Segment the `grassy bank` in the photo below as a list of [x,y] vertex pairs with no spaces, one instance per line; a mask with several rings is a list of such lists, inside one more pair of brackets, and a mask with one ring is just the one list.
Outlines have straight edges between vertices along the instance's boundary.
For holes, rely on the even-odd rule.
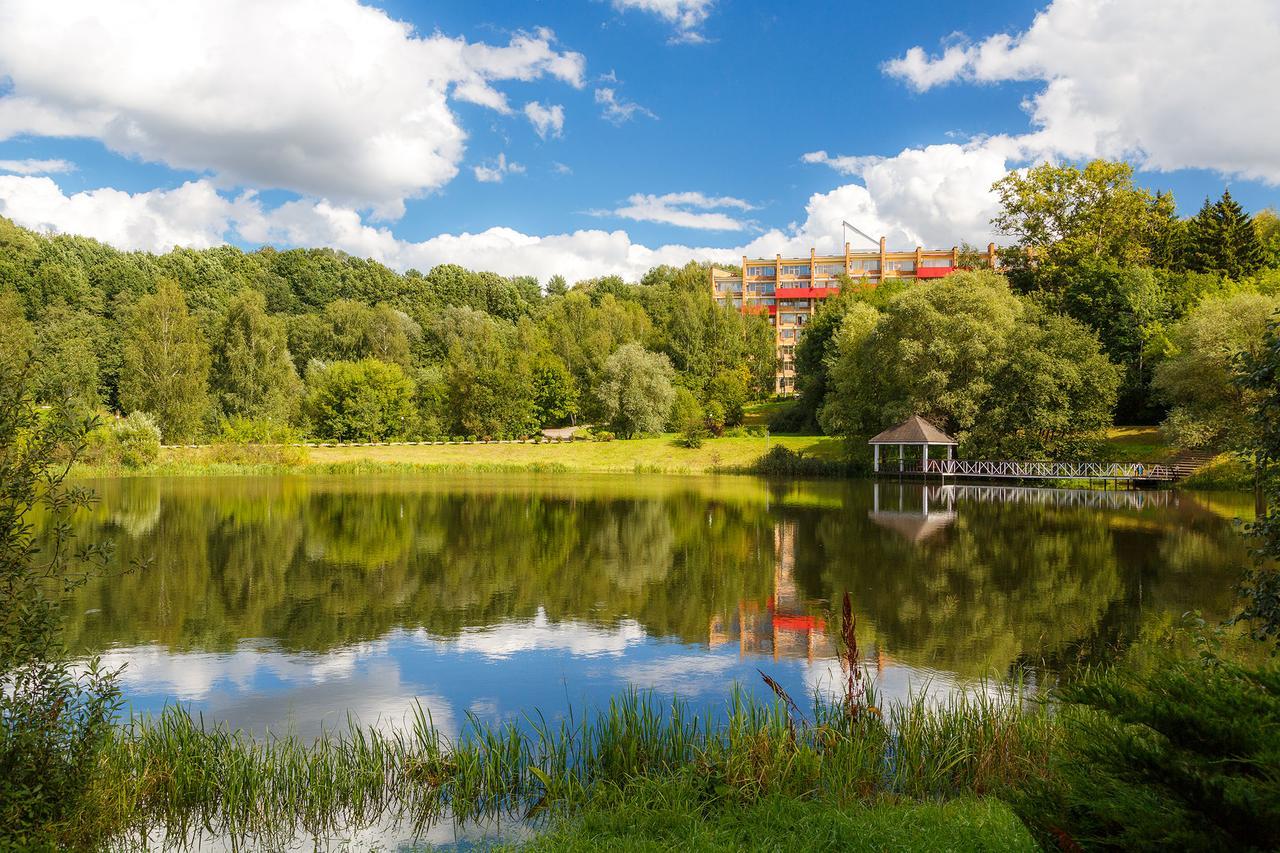
[[[976,794],[1018,784],[1038,771],[1053,724],[1045,712],[1026,713],[1016,702],[969,697],[932,707],[916,702],[879,709],[870,703],[851,714],[842,705],[819,705],[806,715],[736,697],[719,720],[632,693],[592,716],[554,725],[527,719],[521,727],[472,725],[452,744],[420,713],[408,728],[389,733],[357,727],[305,744],[293,738],[258,740],[220,728],[206,729],[179,709],[125,727],[106,749],[85,814],[68,831],[68,842],[111,836],[190,839],[211,834],[253,845],[278,845],[297,835],[329,836],[393,817],[400,822],[422,827],[445,809],[461,819],[495,813],[526,815],[553,833],[535,844],[541,849],[584,848],[600,833],[620,844],[627,837],[628,818],[643,819],[638,838],[652,844],[669,843],[673,828],[703,823],[698,843],[706,849],[727,848],[743,833],[768,832],[760,841],[790,837],[806,814],[805,829],[843,848],[857,843],[878,849],[897,846],[916,824],[931,839],[951,837],[976,850],[986,836],[1008,838],[1007,849],[1028,849],[1006,816],[971,798]],[[956,797],[965,801],[955,807],[938,805]]]
[[398,445],[291,447],[214,446],[193,448],[165,447],[154,464],[138,469],[77,466],[75,476],[120,475],[257,474],[286,472],[319,473],[446,471],[700,474],[748,468],[774,446],[783,446],[817,458],[837,459],[842,451],[839,441],[824,436],[743,436],[708,439],[698,448],[681,447],[674,435],[629,440],[560,442],[539,444],[510,442]]

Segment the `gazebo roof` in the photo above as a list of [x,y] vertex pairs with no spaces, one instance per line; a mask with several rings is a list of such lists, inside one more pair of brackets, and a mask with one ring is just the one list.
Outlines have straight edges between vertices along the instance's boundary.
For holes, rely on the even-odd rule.
[[868,443],[872,445],[885,444],[956,446],[958,442],[918,415],[914,415],[907,420],[876,435]]

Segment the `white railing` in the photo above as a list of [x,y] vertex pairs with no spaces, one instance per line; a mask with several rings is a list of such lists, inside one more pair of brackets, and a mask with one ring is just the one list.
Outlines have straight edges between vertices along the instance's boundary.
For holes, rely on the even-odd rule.
[[1167,466],[1139,463],[1013,461],[969,460],[931,460],[925,464],[924,473],[945,476],[985,478],[1040,479],[1167,480],[1176,479],[1174,471]]
[[1166,507],[1176,503],[1178,494],[1175,490],[1148,490],[1134,491],[1126,490],[1066,489],[989,484],[956,485],[928,486],[930,504],[950,507],[960,501],[983,503],[1011,503],[1066,507],[1125,509],[1139,510],[1154,507]]

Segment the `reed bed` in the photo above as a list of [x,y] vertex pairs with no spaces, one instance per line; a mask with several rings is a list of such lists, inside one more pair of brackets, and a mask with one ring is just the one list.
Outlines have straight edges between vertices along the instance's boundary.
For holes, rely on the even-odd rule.
[[457,739],[448,740],[418,708],[404,728],[388,732],[363,727],[354,721],[309,743],[288,736],[257,739],[221,725],[208,726],[176,706],[153,718],[137,718],[122,727],[105,753],[95,785],[94,808],[116,839],[152,837],[157,831],[172,845],[206,832],[274,847],[301,833],[322,838],[390,819],[425,828],[444,812],[462,820],[513,814],[527,819],[571,810],[603,785],[625,789],[630,784],[678,777],[698,779],[710,799],[750,802],[766,796],[815,797],[844,804],[894,796],[924,801],[994,791],[1039,771],[1053,724],[1045,710],[1024,708],[1015,694],[972,693],[930,705],[921,697],[880,710],[870,688],[856,714],[843,702],[817,701],[806,715],[784,701],[764,702],[736,690],[722,714],[694,713],[684,701],[662,702],[651,694],[629,692],[593,714],[551,722],[532,716],[516,724],[488,725],[470,717]]

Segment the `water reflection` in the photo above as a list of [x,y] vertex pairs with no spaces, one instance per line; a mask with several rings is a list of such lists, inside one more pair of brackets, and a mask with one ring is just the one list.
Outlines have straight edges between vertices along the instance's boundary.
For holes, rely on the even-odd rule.
[[124,688],[136,709],[157,711],[166,701],[182,700],[209,717],[258,730],[291,729],[306,736],[345,723],[349,713],[368,725],[400,726],[416,700],[451,734],[470,713],[487,720],[518,720],[536,707],[550,717],[605,701],[627,687],[651,688],[719,705],[735,681],[754,691],[761,666],[798,696],[835,685],[832,603],[847,589],[854,596],[860,643],[884,693],[899,696],[927,681],[942,690],[988,676],[1030,671],[1033,678],[1051,677],[1073,662],[1110,655],[1144,627],[1193,608],[1224,615],[1244,550],[1227,519],[1249,510],[1248,496],[1207,498],[1171,492],[1101,492],[880,482],[783,484],[746,479],[495,476],[457,478],[291,478],[130,480],[95,483],[102,500],[78,531],[86,541],[114,540],[119,572],[79,590],[69,612],[69,641],[77,650],[103,651],[109,664],[127,663]]

